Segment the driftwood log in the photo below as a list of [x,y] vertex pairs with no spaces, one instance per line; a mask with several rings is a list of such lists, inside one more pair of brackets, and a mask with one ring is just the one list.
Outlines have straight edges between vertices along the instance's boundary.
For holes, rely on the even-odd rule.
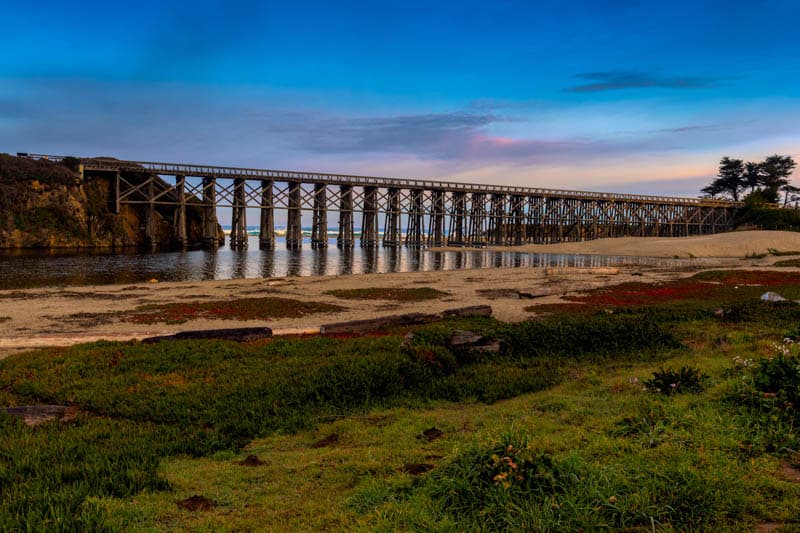
[[372,332],[391,327],[410,326],[436,322],[445,318],[491,316],[492,308],[487,305],[480,305],[446,310],[440,313],[433,314],[413,313],[337,323],[323,325],[320,329],[321,334],[360,333]]
[[245,342],[263,339],[272,337],[272,329],[267,327],[247,327],[245,328],[237,328],[208,330],[186,331],[177,333],[172,335],[149,337],[141,340],[142,344],[150,344],[163,341],[176,340],[190,340],[205,339],[230,340],[240,342]]

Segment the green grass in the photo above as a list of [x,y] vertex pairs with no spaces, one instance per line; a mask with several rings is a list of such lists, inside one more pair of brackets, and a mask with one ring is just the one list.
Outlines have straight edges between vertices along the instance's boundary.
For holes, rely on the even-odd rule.
[[259,298],[241,298],[237,300],[159,304],[153,304],[142,306],[133,311],[122,314],[120,319],[128,322],[149,324],[160,323],[183,323],[193,319],[246,320],[262,320],[278,318],[295,318],[314,313],[325,313],[342,311],[343,307],[321,302],[307,302],[291,299],[275,297],[263,297]]
[[[0,413],[0,524],[9,529],[272,530],[595,530],[749,530],[762,520],[800,526],[800,487],[779,478],[780,461],[798,461],[787,449],[797,449],[794,385],[781,386],[794,361],[775,359],[771,366],[740,363],[775,354],[773,343],[797,332],[800,307],[737,300],[715,314],[716,301],[683,300],[652,307],[632,306],[578,315],[569,314],[509,325],[489,319],[461,319],[416,329],[412,340],[403,344],[403,331],[348,339],[316,337],[241,344],[216,341],[185,341],[155,344],[101,343],[16,355],[0,362],[0,405],[51,403],[78,406],[80,415],[72,422],[51,422],[32,428]],[[665,396],[642,389],[661,369],[688,367],[702,373],[704,386],[680,395]],[[469,329],[501,341],[498,354],[448,348],[447,341],[453,329]],[[175,502],[196,494],[213,499],[218,505],[205,513],[181,510]],[[704,274],[703,279],[735,283],[751,278],[740,274]],[[417,477],[404,472],[408,463],[431,464],[434,469]],[[252,453],[265,463],[251,468],[237,463]],[[433,426],[444,434],[431,442],[420,435]],[[790,290],[785,278],[775,278],[774,290]]]
[[449,293],[428,287],[404,288],[385,288],[373,287],[371,288],[345,289],[328,291],[325,293],[341,299],[357,300],[364,299],[390,300],[397,301],[420,301],[441,298]]

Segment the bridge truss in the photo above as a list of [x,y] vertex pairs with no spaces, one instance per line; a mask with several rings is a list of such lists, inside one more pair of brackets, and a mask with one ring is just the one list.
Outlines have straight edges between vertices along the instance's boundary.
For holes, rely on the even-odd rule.
[[[122,205],[145,205],[153,218],[157,206],[174,208],[174,230],[176,241],[186,240],[186,209],[188,204],[204,209],[204,242],[211,247],[216,240],[218,208],[232,209],[231,247],[247,247],[247,209],[259,210],[260,246],[267,249],[275,246],[275,210],[286,210],[286,246],[298,249],[303,243],[303,215],[310,215],[311,247],[327,247],[329,224],[336,223],[337,246],[444,246],[522,245],[528,243],[572,242],[607,237],[636,236],[676,237],[717,233],[731,229],[736,203],[706,199],[592,192],[306,172],[90,158],[79,160],[83,175],[101,175],[113,181],[113,203],[118,213]],[[55,156],[31,156],[58,160]]]

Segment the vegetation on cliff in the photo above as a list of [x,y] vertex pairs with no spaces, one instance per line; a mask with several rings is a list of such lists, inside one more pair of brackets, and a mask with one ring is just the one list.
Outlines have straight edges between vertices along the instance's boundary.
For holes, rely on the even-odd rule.
[[[16,157],[0,153],[0,248],[117,248],[144,245],[144,209],[125,204],[118,215],[111,210],[111,183],[101,177],[82,178],[78,171],[79,160],[70,156],[57,162]],[[202,212],[195,206],[187,208],[187,226],[190,242],[200,242]],[[159,241],[168,244],[172,238],[171,215],[158,212],[155,230]]]

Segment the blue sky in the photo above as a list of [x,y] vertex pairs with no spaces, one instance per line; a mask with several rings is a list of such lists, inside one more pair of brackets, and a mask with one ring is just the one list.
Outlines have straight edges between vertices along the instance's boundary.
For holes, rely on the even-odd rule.
[[800,159],[800,3],[795,1],[544,2],[144,2],[131,3],[85,2],[4,2],[0,8],[0,151],[22,151],[328,171],[596,190],[695,195],[714,173],[719,158],[726,155],[756,160],[777,151]]

